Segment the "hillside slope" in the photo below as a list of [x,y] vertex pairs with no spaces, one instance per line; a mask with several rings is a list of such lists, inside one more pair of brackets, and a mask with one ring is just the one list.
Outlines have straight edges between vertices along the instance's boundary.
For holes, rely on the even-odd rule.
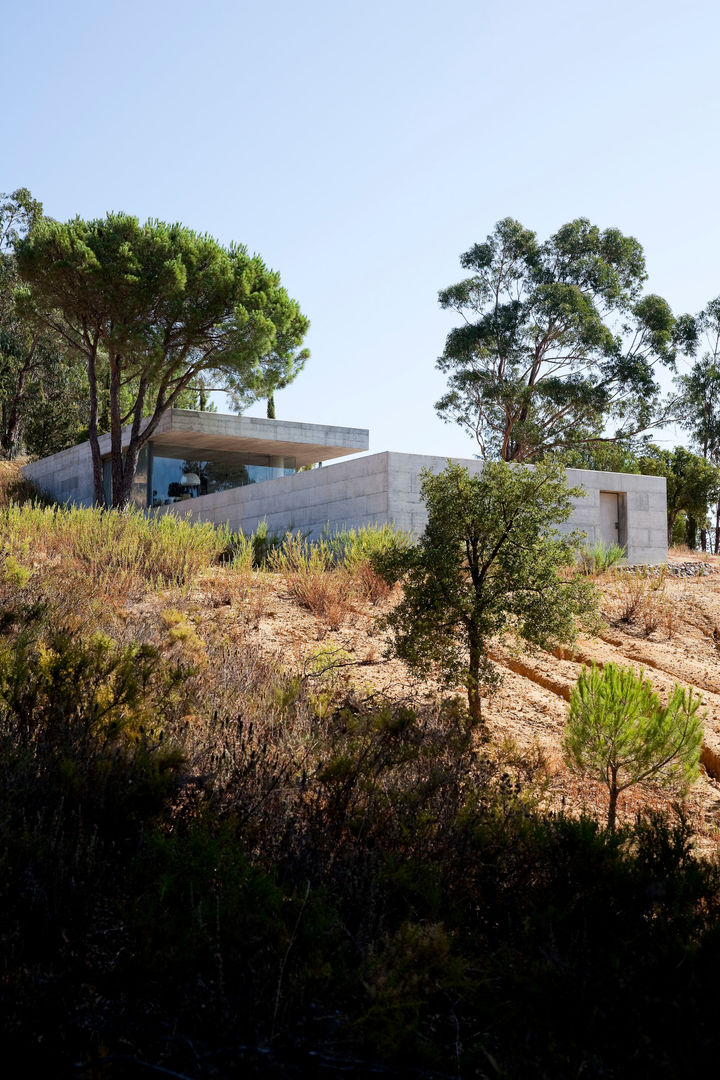
[[[510,736],[526,751],[538,743],[546,757],[551,778],[547,797],[552,808],[604,810],[606,796],[596,783],[570,774],[562,762],[561,745],[570,690],[584,664],[613,662],[644,672],[664,699],[677,681],[702,693],[705,724],[702,774],[685,805],[706,846],[714,844],[720,815],[720,560],[711,556],[706,562],[681,552],[669,559],[679,576],[663,573],[639,582],[635,576],[620,573],[599,578],[604,626],[597,636],[581,636],[573,650],[532,655],[498,647],[492,654],[504,677],[499,690],[483,702],[489,733],[494,742]],[[309,675],[332,670],[338,682],[366,694],[382,693],[391,698],[423,702],[443,691],[437,685],[413,678],[402,663],[386,658],[386,641],[377,627],[378,608],[369,605],[348,610],[336,630],[298,605],[280,578],[265,574],[254,583],[256,614],[253,637],[260,647]],[[621,816],[630,816],[643,805],[668,806],[672,799],[652,785],[645,785],[624,794]],[[682,573],[685,565],[697,564],[698,573]]]

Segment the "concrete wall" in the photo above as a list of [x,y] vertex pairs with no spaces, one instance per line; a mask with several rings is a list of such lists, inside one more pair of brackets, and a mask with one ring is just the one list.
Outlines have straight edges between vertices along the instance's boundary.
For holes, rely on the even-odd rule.
[[[318,537],[327,526],[332,530],[389,522],[418,536],[426,524],[426,513],[420,497],[420,469],[427,467],[439,472],[446,467],[448,458],[386,452],[343,462],[158,508],[158,512],[170,512],[252,532],[263,519],[274,532],[292,527]],[[578,528],[587,534],[587,543],[600,542],[600,492],[625,493],[627,525],[627,559],[630,564],[663,562],[667,559],[665,478],[570,469],[567,476],[572,486],[582,486],[586,495],[577,499],[571,519],[562,527],[566,531]],[[171,438],[174,431],[200,433],[214,439],[258,437],[261,441],[292,439],[316,446],[324,441],[338,445],[367,444],[367,431],[240,417],[230,417],[173,410],[163,418],[157,430],[159,453],[163,439]],[[22,473],[57,500],[92,506],[94,501],[90,446],[86,443],[26,466]],[[457,459],[473,473],[482,472],[483,463],[475,459]],[[101,437],[101,454],[110,453],[110,436]]]
[[270,530],[281,532],[291,527],[319,537],[327,526],[332,532],[344,528],[357,528],[366,524],[378,524],[391,520],[388,499],[388,453],[381,453],[308,471],[157,508],[158,513],[169,512],[195,520],[210,520],[217,524],[228,524],[234,529],[253,531],[261,521],[266,520]]
[[[194,458],[202,454],[202,449],[221,449],[226,451],[293,455],[300,464],[340,457],[366,450],[369,444],[369,432],[364,429],[184,410],[170,409],[162,416],[151,438],[158,454],[162,455],[163,446],[177,444],[187,447],[188,458]],[[94,505],[91,445],[87,442],[25,466],[21,472],[42,490],[61,503],[68,501],[82,505]],[[99,438],[101,456],[110,455],[111,441],[109,433]],[[128,425],[122,433],[124,447],[129,443],[130,430]],[[142,431],[148,422],[144,420],[141,426]]]
[[[426,466],[436,472],[446,468],[447,458],[386,452],[278,479],[159,508],[158,512],[171,512],[198,520],[207,520],[252,532],[263,519],[272,531],[280,532],[291,527],[318,537],[328,526],[331,531],[387,522],[419,536],[428,520],[420,495],[420,470]],[[570,484],[583,488],[585,495],[574,499],[575,508],[570,519],[561,526],[562,531],[584,530],[589,544],[600,542],[600,491],[626,493],[628,564],[661,563],[667,559],[665,478],[629,474],[574,470],[567,470]],[[455,459],[475,474],[482,472],[483,463],[475,459]]]

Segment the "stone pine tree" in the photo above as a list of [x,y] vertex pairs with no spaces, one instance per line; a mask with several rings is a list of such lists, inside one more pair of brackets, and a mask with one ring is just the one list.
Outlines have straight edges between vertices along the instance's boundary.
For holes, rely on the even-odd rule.
[[573,497],[581,495],[581,489],[569,488],[562,468],[549,462],[531,468],[490,461],[479,475],[470,475],[467,468],[452,463],[438,475],[426,469],[421,474],[422,497],[428,511],[428,523],[417,545],[403,550],[392,549],[377,558],[376,567],[387,580],[404,584],[402,599],[386,618],[395,652],[417,673],[435,673],[448,684],[465,686],[470,716],[475,725],[482,722],[482,693],[497,683],[497,673],[489,654],[491,642],[511,632],[531,647],[549,647],[574,639],[579,621],[591,621],[595,606],[594,590],[588,581],[565,569],[574,563],[583,533],[560,534],[556,529],[571,513]]
[[241,412],[255,401],[267,399],[266,416],[275,420],[275,391],[283,389],[291,383],[302,370],[310,354],[308,349],[300,346],[310,326],[309,321],[302,313],[297,302],[283,299],[282,303],[273,307],[268,313],[272,318],[275,329],[274,341],[268,352],[258,358],[250,371],[242,373],[240,378],[229,375],[223,388],[237,411]]
[[[113,506],[122,507],[129,501],[140,449],[151,439],[163,414],[177,403],[200,375],[239,388],[256,385],[259,362],[278,346],[278,333],[285,334],[290,323],[295,325],[299,344],[306,325],[296,305],[281,286],[278,274],[267,269],[258,255],[249,255],[243,246],[224,247],[212,238],[181,226],[152,221],[142,224],[133,217],[119,212],[94,221],[74,220],[63,224],[45,219],[16,245],[19,270],[26,287],[17,302],[28,318],[59,336],[86,363],[89,389],[89,430],[96,501],[105,502],[98,424],[100,389],[106,372],[109,398]],[[122,428],[130,425],[129,437],[123,442]]]
[[615,829],[618,799],[621,793],[637,783],[654,778],[685,791],[698,776],[703,727],[697,714],[702,700],[676,684],[667,705],[663,706],[649,682],[629,668],[619,668],[610,662],[601,670],[595,665],[582,671],[572,692],[564,744],[566,758],[573,769],[594,776],[609,789],[608,824],[610,831]]
[[[667,419],[671,405],[661,406],[656,370],[658,363],[672,367],[678,348],[684,348],[694,335],[694,320],[686,316],[675,319],[665,299],[641,293],[646,276],[643,252],[639,242],[615,229],[601,230],[583,218],[564,225],[544,243],[514,219],[502,219],[483,243],[475,244],[460,259],[470,276],[439,293],[440,306],[458,312],[463,323],[450,331],[437,367],[448,376],[448,390],[435,407],[443,419],[460,424],[478,442],[483,457],[530,462],[551,451],[606,438],[628,438]],[[608,436],[607,423],[615,422],[615,431]]]

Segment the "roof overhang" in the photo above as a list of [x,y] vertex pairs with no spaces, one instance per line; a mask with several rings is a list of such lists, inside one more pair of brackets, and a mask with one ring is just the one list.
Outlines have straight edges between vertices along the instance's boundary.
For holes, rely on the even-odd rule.
[[264,461],[268,457],[293,457],[297,466],[310,465],[369,450],[369,430],[362,429],[195,411],[174,409],[164,415],[151,439],[156,453],[171,456],[201,457],[203,450],[230,460],[240,453],[251,464],[253,458]]

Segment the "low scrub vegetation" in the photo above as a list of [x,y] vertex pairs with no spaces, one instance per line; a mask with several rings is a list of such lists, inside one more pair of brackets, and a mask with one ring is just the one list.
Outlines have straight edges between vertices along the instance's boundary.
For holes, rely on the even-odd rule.
[[203,569],[216,562],[229,543],[229,533],[210,524],[191,524],[169,515],[156,517],[132,510],[112,514],[96,508],[45,506],[27,503],[22,505],[12,504],[0,512],[0,550],[30,571],[40,570],[45,563],[62,562],[63,573],[80,574],[93,589],[125,595],[142,589],[186,584]]
[[666,576],[662,568],[658,574],[649,574],[641,569],[627,572],[617,575],[608,590],[611,600],[611,610],[607,613],[613,620],[628,626],[634,626],[641,630],[646,637],[658,632],[670,640],[675,637],[681,621],[681,613],[676,602],[667,597]]
[[[645,818],[610,835],[593,820],[544,815],[536,798],[545,783],[541,757],[531,769],[510,747],[477,749],[464,706],[452,699],[419,711],[325,683],[321,703],[318,685],[215,638],[204,640],[204,657],[166,647],[168,631],[189,629],[171,612],[153,642],[132,646],[58,626],[51,611],[23,604],[20,597],[3,611],[0,671],[0,890],[2,894],[6,1054],[24,1053],[34,1068],[87,1078],[109,1071],[134,1076],[147,1060],[172,1073],[199,1078],[243,1072],[300,1076],[317,1068],[449,1075],[483,1073],[491,1057],[498,1075],[570,1076],[590,1058],[601,1071],[627,1073],[642,1048],[642,1066],[694,1068],[708,1049],[701,1032],[714,1030],[702,979],[720,963],[720,880],[715,864],[693,857],[685,821]],[[599,1010],[614,1029],[610,1042],[592,1021]],[[680,1036],[671,1048],[663,1038],[669,1023]]]
[[402,552],[409,548],[409,538],[391,527],[385,526],[377,529],[369,528],[341,532],[316,541],[311,541],[299,534],[288,533],[282,542],[271,550],[267,558],[268,568],[281,575],[292,595],[331,629],[337,629],[352,612],[359,601],[369,601],[376,604],[390,593],[391,586],[376,568],[377,559],[389,552]]
[[[686,819],[646,816],[610,832],[592,818],[548,813],[543,802],[550,778],[543,756],[479,739],[467,706],[454,696],[411,704],[364,687],[359,665],[340,647],[325,640],[302,665],[285,667],[259,649],[252,629],[272,574],[312,611],[323,579],[339,590],[342,618],[380,603],[369,574],[408,544],[388,530],[347,533],[310,546],[303,537],[242,537],[142,515],[9,506],[0,520],[0,883],[4,995],[0,1007],[8,1061],[22,1056],[28,1072],[88,1079],[161,1073],[198,1079],[239,1075],[303,1076],[342,1071],[348,1075],[561,1077],[685,1072],[700,1068],[714,1037],[714,1001],[704,988],[720,962],[720,873],[715,862],[695,856]],[[266,569],[252,569],[262,545]]]

